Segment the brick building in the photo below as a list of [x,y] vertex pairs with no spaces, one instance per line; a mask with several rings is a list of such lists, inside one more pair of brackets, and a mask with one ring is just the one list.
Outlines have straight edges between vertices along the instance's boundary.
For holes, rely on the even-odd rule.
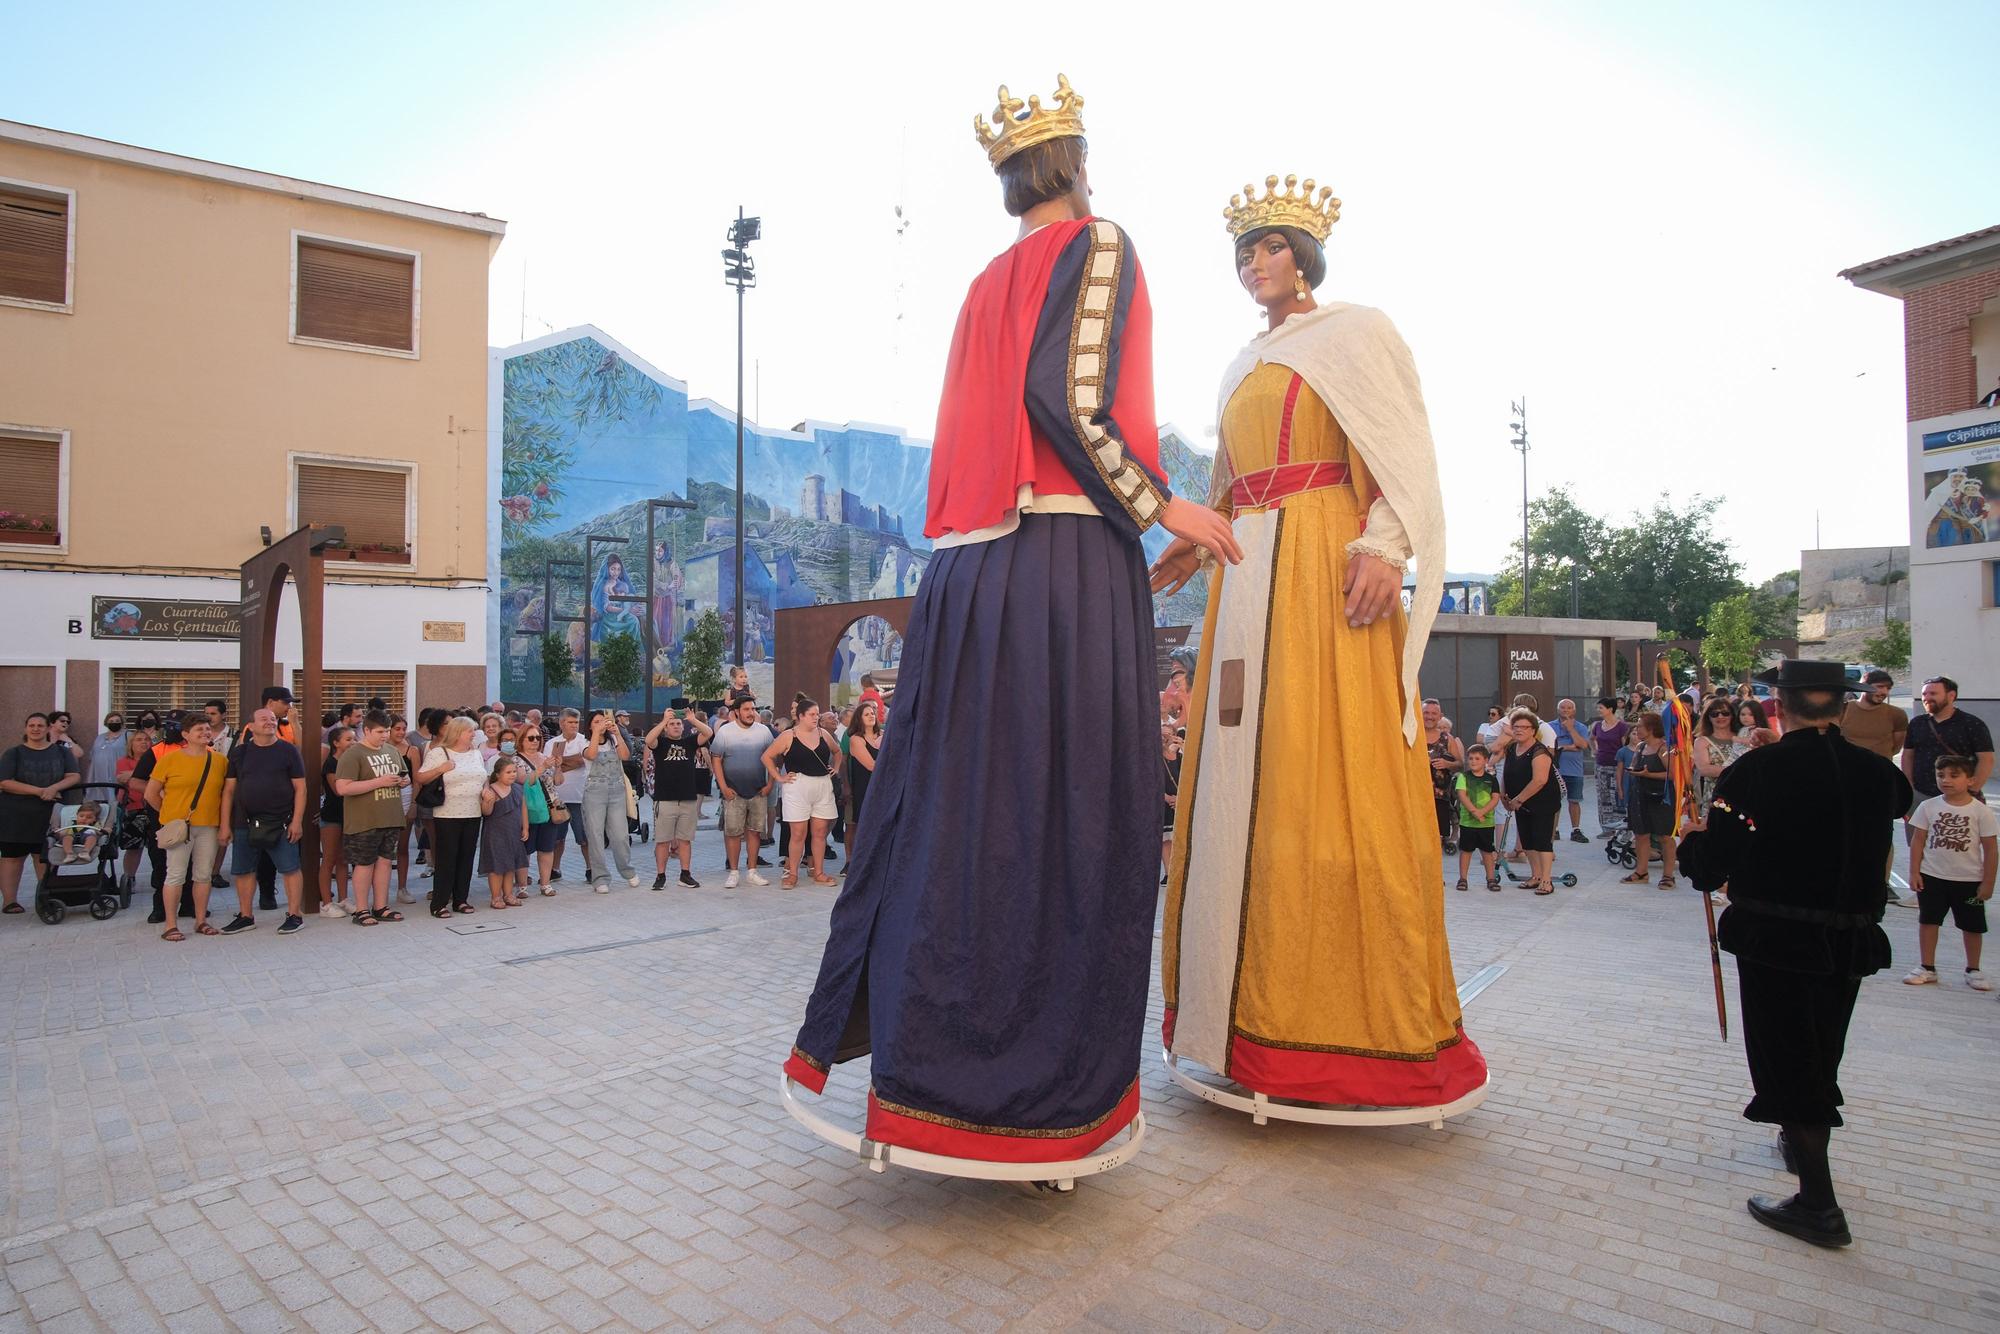
[[1855,266],[1839,274],[1861,288],[1900,299],[1904,311],[1910,532],[1910,607],[1913,643],[1913,677],[1948,674],[1961,684],[1960,704],[2000,727],[2000,224]]

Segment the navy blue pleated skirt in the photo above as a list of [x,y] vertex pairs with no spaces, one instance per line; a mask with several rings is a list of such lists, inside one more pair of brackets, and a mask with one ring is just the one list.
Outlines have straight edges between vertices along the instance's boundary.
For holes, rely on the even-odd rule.
[[1087,515],[1029,514],[1009,537],[940,551],[923,575],[913,611],[887,733],[848,878],[832,912],[829,943],[789,1068],[810,1074],[872,1049],[871,1135],[877,1105],[929,1125],[969,1133],[959,1151],[980,1157],[979,1136],[1065,1137],[1130,1115],[1139,1063],[1157,894],[1162,767],[1150,597],[1141,549],[1110,523]]

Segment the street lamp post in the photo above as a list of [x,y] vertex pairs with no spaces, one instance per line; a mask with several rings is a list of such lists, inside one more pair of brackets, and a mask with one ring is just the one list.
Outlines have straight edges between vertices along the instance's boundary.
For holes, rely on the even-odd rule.
[[735,287],[738,299],[735,542],[734,659],[738,665],[744,662],[745,609],[744,604],[745,519],[744,514],[744,292],[756,283],[754,265],[748,253],[750,243],[760,238],[760,219],[747,217],[739,205],[739,215],[726,234],[729,245],[723,251],[725,283]]
[[[584,575],[585,562],[572,559],[548,558],[544,560],[544,634],[554,633],[558,622],[567,624],[586,620],[581,616],[559,616],[555,613],[553,595],[554,571],[558,568],[577,567],[580,577]],[[546,669],[542,671],[543,681],[543,709],[545,716],[550,710],[551,704]],[[587,626],[586,621],[586,664],[588,655]]]
[[1525,397],[1511,404],[1514,415],[1509,428],[1515,433],[1511,446],[1521,454],[1523,507],[1522,514],[1522,555],[1523,559],[1522,586],[1523,597],[1522,610],[1524,615],[1531,614],[1531,560],[1529,544],[1529,501],[1527,457],[1530,447],[1528,436]]
[[592,573],[596,568],[594,549],[598,543],[621,545],[627,541],[623,536],[587,534],[585,538],[584,577],[585,591],[581,617],[584,629],[583,659],[584,663],[582,690],[582,712],[587,717],[591,708],[591,615],[593,603],[589,587],[594,577]]

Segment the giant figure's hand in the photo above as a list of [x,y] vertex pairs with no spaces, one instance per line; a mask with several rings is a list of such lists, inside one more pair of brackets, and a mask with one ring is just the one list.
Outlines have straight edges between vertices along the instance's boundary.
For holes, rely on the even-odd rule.
[[1343,586],[1346,616],[1350,627],[1366,626],[1386,615],[1394,601],[1399,598],[1402,585],[1402,571],[1394,565],[1370,554],[1358,553],[1350,557]]
[[1231,564],[1241,563],[1243,553],[1230,525],[1216,510],[1176,495],[1168,504],[1160,521],[1161,525],[1177,537],[1206,548]]
[[1186,538],[1176,538],[1153,564],[1149,572],[1151,589],[1155,593],[1176,593],[1188,583],[1200,569],[1200,563],[1195,544]]

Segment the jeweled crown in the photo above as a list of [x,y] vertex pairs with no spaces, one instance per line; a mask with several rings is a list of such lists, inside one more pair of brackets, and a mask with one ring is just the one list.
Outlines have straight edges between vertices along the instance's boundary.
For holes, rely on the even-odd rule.
[[1266,178],[1264,198],[1258,198],[1254,186],[1246,184],[1242,194],[1234,195],[1223,213],[1231,236],[1239,236],[1256,229],[1280,226],[1295,227],[1323,244],[1339,216],[1341,201],[1333,196],[1332,187],[1318,187],[1318,198],[1313,198],[1316,182],[1309,177],[1301,183],[1296,175],[1285,176],[1281,191],[1278,176],[1272,175]]
[[1080,115],[1085,100],[1072,89],[1066,77],[1059,73],[1053,109],[1044,109],[1038,96],[1032,95],[1024,102],[1011,96],[1005,84],[998,88],[998,103],[989,120],[998,130],[988,128],[988,118],[975,115],[975,132],[993,167],[997,167],[1022,149],[1062,137],[1080,137],[1085,133]]

